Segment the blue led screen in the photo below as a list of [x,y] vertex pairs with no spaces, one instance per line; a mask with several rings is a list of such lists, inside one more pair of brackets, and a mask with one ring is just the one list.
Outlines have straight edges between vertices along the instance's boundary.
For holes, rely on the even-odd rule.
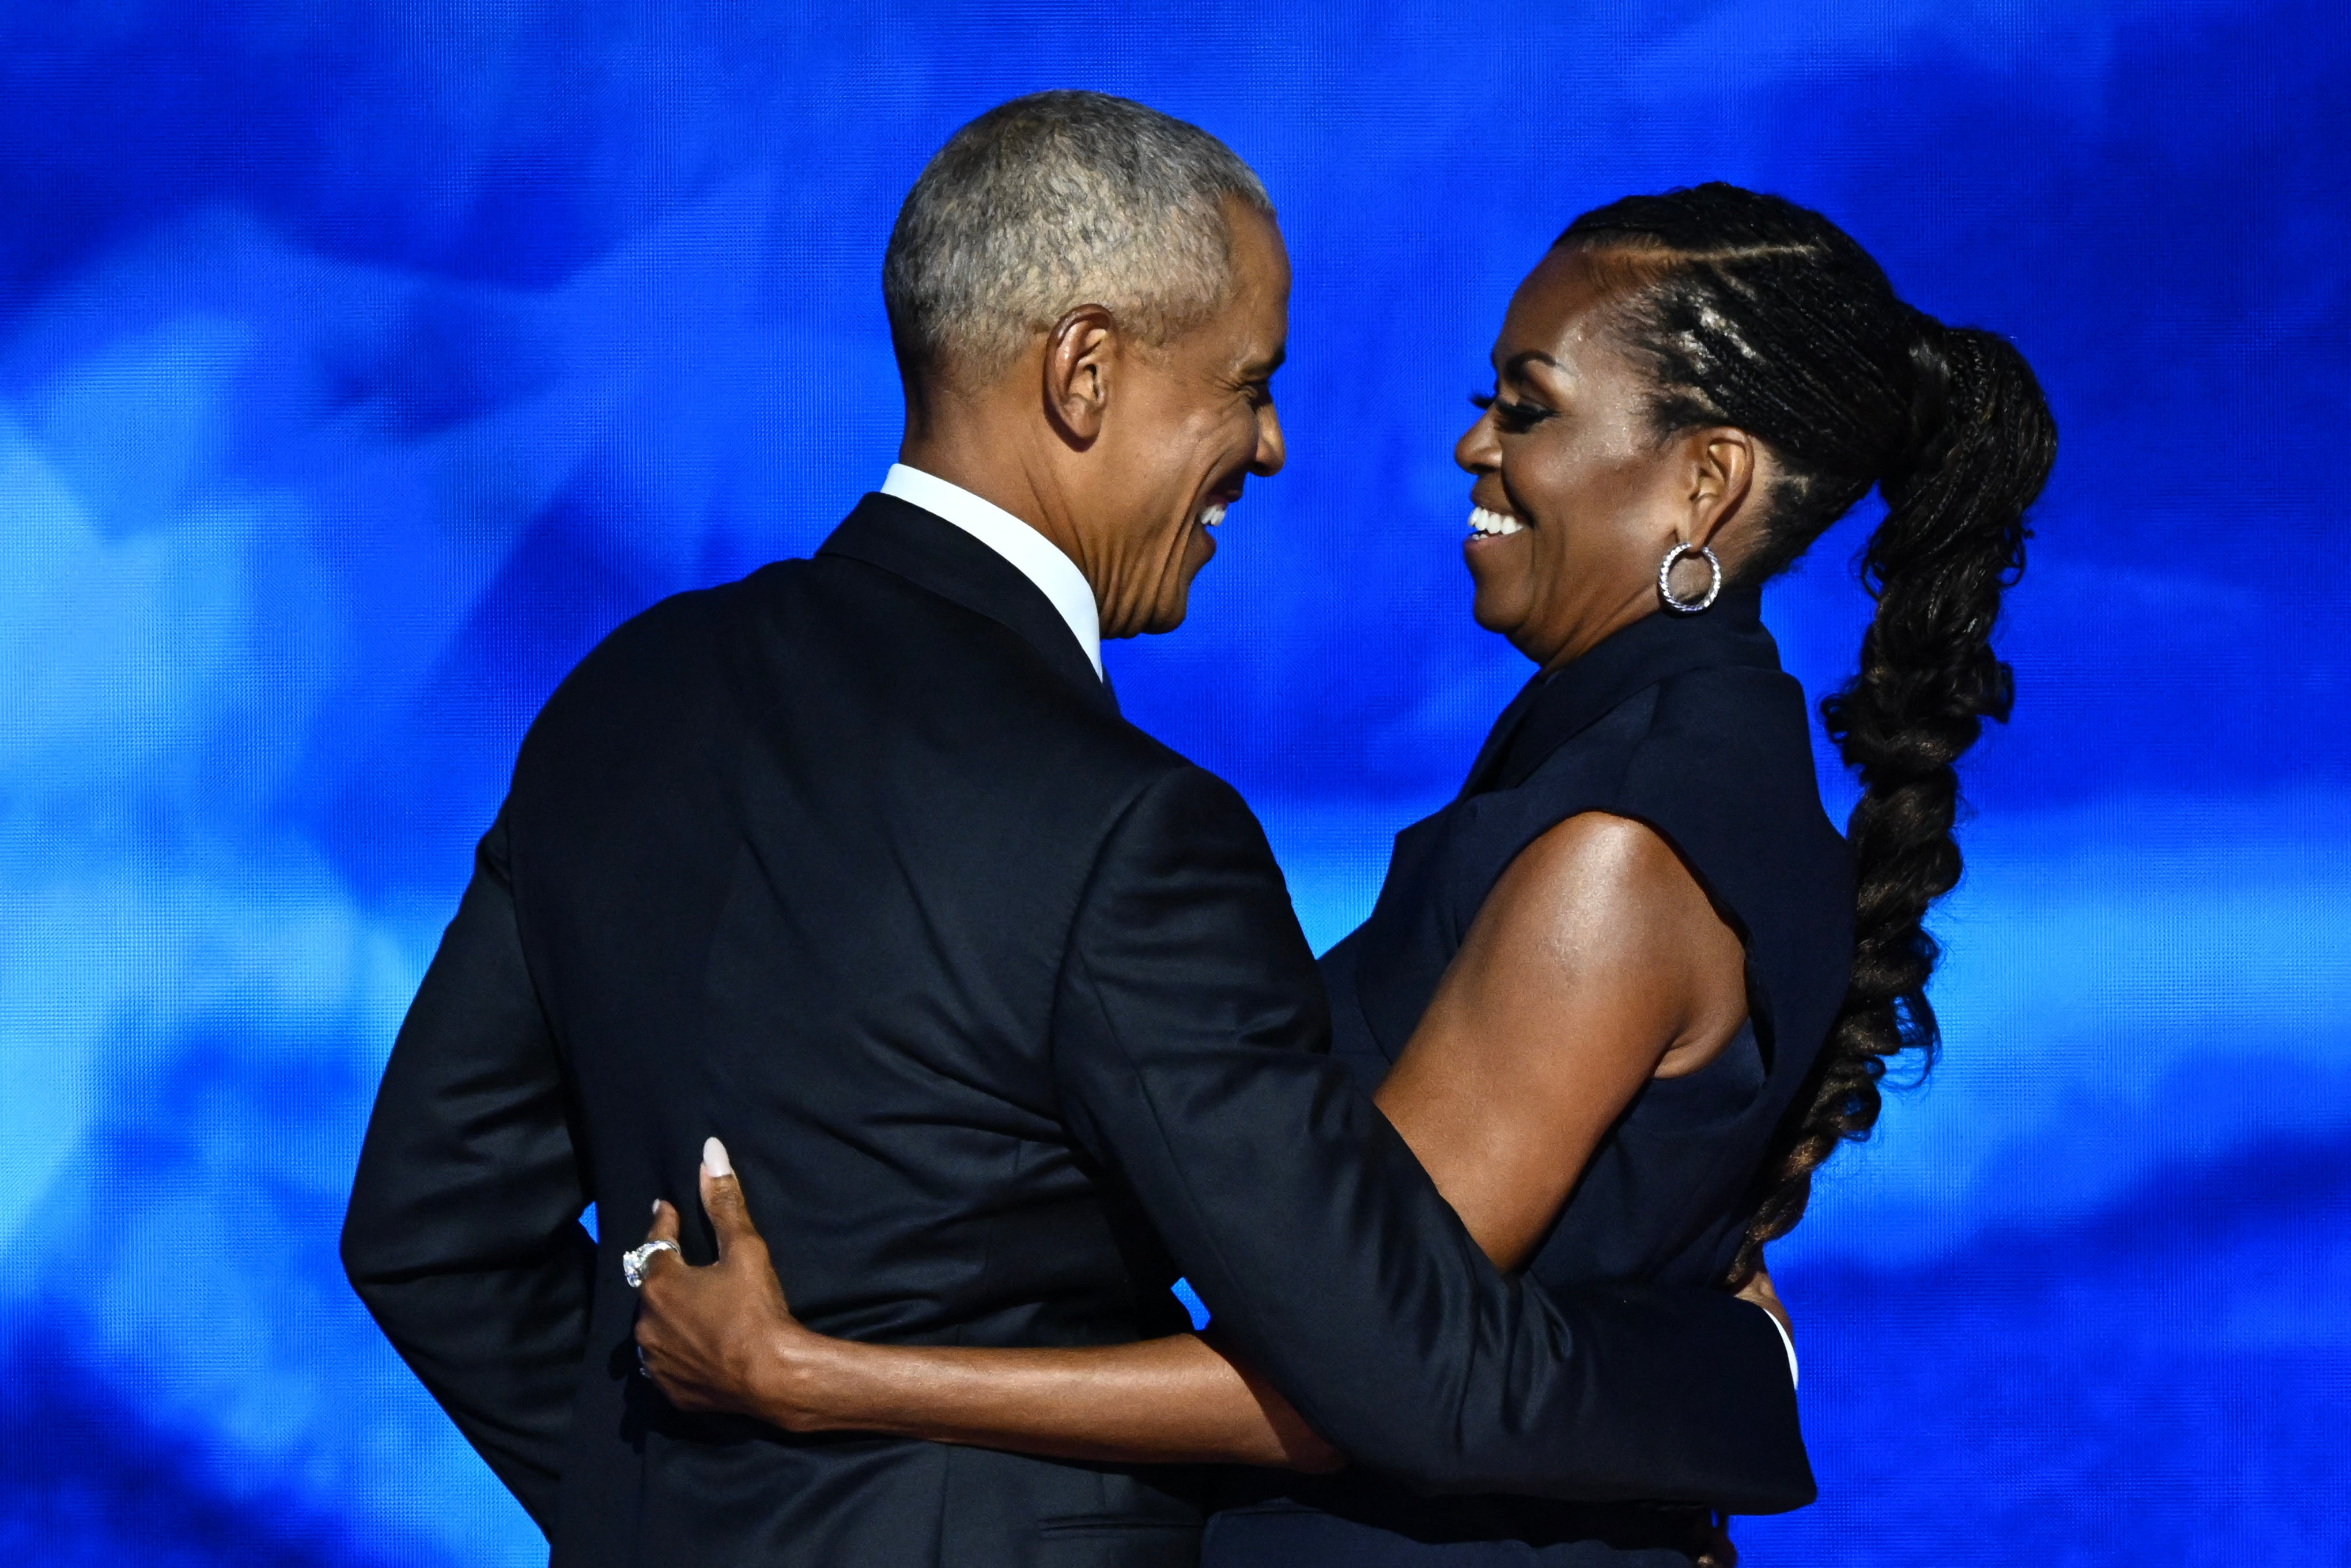
[[[2004,628],[2021,701],[1970,763],[1970,877],[1941,915],[1946,1061],[1866,1148],[1843,1154],[1774,1269],[1798,1318],[1820,1505],[1740,1530],[1750,1563],[2252,1563],[2341,1561],[2351,1512],[2351,606],[2332,462],[2351,413],[2351,20],[2330,0],[1789,0],[1467,9],[1366,5],[695,5],[16,2],[0,5],[0,1554],[37,1563],[524,1564],[545,1548],[381,1342],[340,1279],[333,1240],[374,1080],[536,704],[598,635],[656,597],[811,548],[893,455],[899,411],[876,277],[893,207],[931,149],[990,102],[1048,85],[1121,91],[1211,128],[1263,172],[1298,270],[1282,406],[1291,462],[1237,506],[1183,631],[1109,653],[1129,714],[1238,784],[1264,816],[1318,945],[1365,911],[1392,833],[1445,798],[1524,666],[1468,621],[1455,440],[1510,287],[1572,215],[1619,193],[1723,177],[1822,206],[1869,246],[1922,308],[2011,334],[2043,375],[2064,445]],[[1867,606],[1848,568],[1869,519],[1857,514],[1771,593],[1767,615],[1814,696],[1845,676]]]

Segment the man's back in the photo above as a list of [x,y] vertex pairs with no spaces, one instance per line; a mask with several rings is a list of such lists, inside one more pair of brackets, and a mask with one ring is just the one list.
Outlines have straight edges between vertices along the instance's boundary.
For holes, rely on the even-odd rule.
[[[761,1528],[696,1544],[695,1561],[832,1561],[893,1556],[840,1532],[877,1530],[917,1562],[935,1532],[958,1542],[957,1560],[987,1561],[986,1521],[951,1521],[956,1469],[986,1470],[984,1513],[1019,1521],[1099,1515],[1189,1521],[1133,1482],[1081,1468],[894,1441],[710,1440],[714,1424],[676,1416],[627,1371],[631,1303],[616,1262],[653,1196],[690,1202],[703,1138],[725,1137],[768,1232],[795,1311],[820,1332],[880,1341],[997,1345],[1114,1343],[1184,1329],[1172,1262],[1132,1203],[1073,1143],[1061,1115],[1049,1053],[1061,958],[1102,838],[1145,785],[1183,763],[1115,718],[1073,641],[1061,668],[1010,627],[846,551],[916,528],[933,550],[968,542],[880,497],[844,527],[841,548],[657,607],[608,639],[558,691],[524,745],[507,812],[510,874],[524,951],[572,1081],[605,1231],[581,1421],[566,1477],[560,1559],[587,1561],[638,1496],[676,1496],[672,1532],[757,1508]],[[973,558],[1009,599],[1024,586],[998,562]],[[839,1506],[844,1470],[859,1478],[855,1524]],[[643,1480],[625,1434],[645,1428]]]
[[[346,1269],[391,1340],[556,1543],[557,1563],[1183,1564],[1198,1523],[1191,1471],[1081,1465],[879,1438],[790,1438],[757,1423],[680,1417],[633,1371],[632,1306],[617,1262],[655,1197],[684,1198],[704,1137],[726,1137],[796,1306],[815,1328],[867,1338],[970,1345],[1080,1345],[1179,1327],[1167,1283],[1179,1265],[1218,1314],[1228,1342],[1356,1463],[1431,1490],[1699,1501],[1746,1512],[1800,1505],[1813,1495],[1776,1335],[1761,1312],[1719,1293],[1612,1288],[1555,1300],[1497,1274],[1394,1130],[1329,1056],[1322,992],[1261,831],[1231,789],[1118,722],[1083,654],[1042,593],[988,549],[917,507],[870,497],[817,558],[655,608],[589,658],[527,739],[514,789],[387,1064],[345,1227]],[[575,1220],[592,1198],[609,1235],[591,1247]]]

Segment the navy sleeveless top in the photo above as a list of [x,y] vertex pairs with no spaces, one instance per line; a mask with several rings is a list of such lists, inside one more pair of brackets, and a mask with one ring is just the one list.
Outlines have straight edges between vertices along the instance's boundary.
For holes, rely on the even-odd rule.
[[[1603,812],[1643,821],[1670,842],[1745,944],[1750,1016],[1727,1049],[1696,1074],[1648,1082],[1604,1137],[1526,1272],[1546,1286],[1622,1280],[1705,1286],[1723,1280],[1755,1207],[1760,1169],[1773,1131],[1803,1086],[1846,990],[1852,953],[1855,888],[1847,847],[1819,804],[1803,692],[1782,669],[1755,591],[1726,591],[1709,611],[1689,618],[1653,615],[1618,632],[1580,659],[1530,681],[1500,715],[1456,800],[1400,833],[1373,915],[1322,961],[1333,1013],[1333,1051],[1374,1087],[1406,1044],[1489,890],[1518,854],[1548,829],[1582,812]],[[1346,1476],[1269,1480],[1211,1521],[1203,1568],[1270,1568],[1274,1564],[1685,1563],[1687,1558],[1621,1524],[1625,1513],[1524,1499],[1416,1499],[1372,1479]]]

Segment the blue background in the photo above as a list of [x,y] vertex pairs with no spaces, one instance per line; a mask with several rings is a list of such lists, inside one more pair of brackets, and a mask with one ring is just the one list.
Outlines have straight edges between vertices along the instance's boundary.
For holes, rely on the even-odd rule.
[[[810,549],[891,459],[899,414],[876,278],[893,207],[926,155],[963,119],[1016,91],[1075,84],[1132,94],[1213,129],[1264,173],[1299,274],[1283,402],[1291,467],[1237,507],[1183,632],[1111,652],[1131,714],[1239,784],[1266,818],[1318,944],[1365,910],[1392,832],[1443,799],[1523,667],[1470,624],[1458,550],[1467,487],[1447,459],[1510,287],[1570,216],[1614,195],[1718,176],[1785,192],[1845,223],[1923,308],[2011,333],[2042,372],[2065,435],[2031,567],[2005,621],[2022,700],[1970,765],[1970,877],[1943,914],[1948,1059],[1868,1147],[1843,1155],[1775,1267],[1800,1319],[1821,1504],[1742,1531],[1751,1563],[2343,1562],[2351,1518],[2351,755],[2337,718],[2351,684],[2339,458],[2351,317],[2351,24],[2334,0],[1825,0],[1467,9],[1446,20],[1374,6],[898,5],[28,1],[0,5],[0,1556],[46,1563],[527,1563],[538,1539],[373,1332],[334,1265],[333,1238],[374,1080],[536,703],[597,635],[661,595]],[[1790,662],[1816,696],[1845,675],[1866,605],[1850,576],[1856,517],[1769,601]]]

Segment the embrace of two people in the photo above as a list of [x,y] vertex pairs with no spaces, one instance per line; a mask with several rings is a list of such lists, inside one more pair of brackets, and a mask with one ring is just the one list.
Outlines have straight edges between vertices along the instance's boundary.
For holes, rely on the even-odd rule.
[[[813,556],[656,605],[604,639],[546,703],[386,1068],[346,1218],[345,1267],[391,1342],[551,1541],[556,1564],[1178,1566],[1729,1563],[1724,1515],[1799,1508],[1814,1493],[1763,1248],[1801,1218],[1815,1167],[1875,1120],[1886,1064],[1935,1041],[1924,912],[1957,878],[1955,762],[2010,700],[1991,636],[2055,440],[2032,374],[2006,342],[1914,311],[1851,237],[1794,203],[1720,184],[1620,201],[1576,219],[1516,291],[1493,348],[1494,389],[1455,452],[1469,483],[1474,616],[1535,664],[1449,805],[1401,834],[1372,917],[1317,963],[1259,826],[1232,788],[1121,720],[1100,640],[1176,628],[1226,509],[1285,458],[1270,383],[1283,358],[1290,267],[1264,186],[1213,136],[1126,100],[1058,91],[1000,105],[956,134],[907,195],[883,269],[908,414],[900,461]],[[1874,487],[1888,505],[1863,559],[1876,609],[1853,680],[1823,711],[1865,792],[1843,836],[1819,805],[1803,697],[1760,619],[1760,588]],[[1198,1334],[1169,1287],[1181,1275],[1214,1315]]]

